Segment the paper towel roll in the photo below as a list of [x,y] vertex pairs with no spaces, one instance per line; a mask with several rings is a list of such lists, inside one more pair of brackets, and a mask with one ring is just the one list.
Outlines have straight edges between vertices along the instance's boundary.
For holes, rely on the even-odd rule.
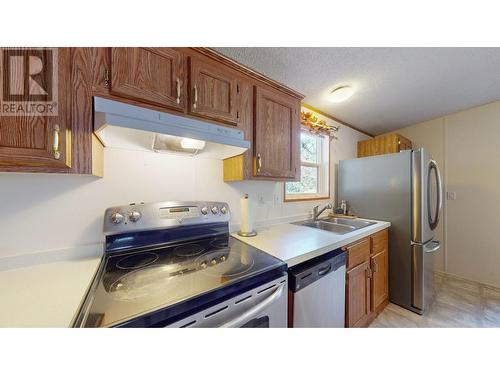
[[240,199],[240,204],[241,210],[240,208],[241,216],[241,224],[240,228],[241,232],[245,233],[249,233],[253,232],[253,223],[252,210],[251,203],[252,203],[247,194],[246,193],[244,197]]

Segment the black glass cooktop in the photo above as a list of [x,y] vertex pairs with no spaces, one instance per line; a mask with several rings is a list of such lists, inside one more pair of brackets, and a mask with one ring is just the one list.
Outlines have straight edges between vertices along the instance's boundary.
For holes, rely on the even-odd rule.
[[268,254],[225,234],[164,246],[152,247],[138,251],[130,251],[107,255],[104,259],[100,272],[94,286],[92,303],[87,306],[86,315],[82,325],[94,327],[113,326],[155,310],[165,308],[204,294],[225,288],[241,281],[280,267],[285,268],[284,263]]

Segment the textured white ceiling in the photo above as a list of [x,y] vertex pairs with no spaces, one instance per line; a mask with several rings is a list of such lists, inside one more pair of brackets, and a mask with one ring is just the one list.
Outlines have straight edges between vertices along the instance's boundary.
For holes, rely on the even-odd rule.
[[[402,127],[500,99],[500,48],[214,48],[223,54],[306,95],[305,102],[354,126],[376,135]],[[356,88],[356,94],[345,102],[335,104],[328,101],[327,93],[340,84],[350,84]]]

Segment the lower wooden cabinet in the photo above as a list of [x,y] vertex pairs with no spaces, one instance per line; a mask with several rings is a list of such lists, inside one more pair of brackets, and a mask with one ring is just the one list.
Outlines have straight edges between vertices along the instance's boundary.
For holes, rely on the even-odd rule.
[[386,250],[371,257],[371,303],[373,310],[377,310],[387,301],[389,296],[388,277],[388,251]]
[[385,307],[388,303],[389,299],[388,266],[388,228],[346,246],[343,248],[347,253],[346,298],[346,327],[367,327]]
[[369,261],[365,261],[347,272],[346,289],[346,307],[347,311],[346,320],[347,327],[353,327],[364,326],[371,313],[371,295],[370,272],[370,265]]

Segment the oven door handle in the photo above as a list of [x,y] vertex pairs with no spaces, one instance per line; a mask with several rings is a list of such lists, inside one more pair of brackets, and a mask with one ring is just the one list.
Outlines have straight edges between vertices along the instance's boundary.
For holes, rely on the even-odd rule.
[[280,298],[283,292],[285,284],[281,284],[271,295],[258,304],[237,317],[221,325],[222,328],[233,328],[241,326],[250,320],[254,318],[266,308]]

